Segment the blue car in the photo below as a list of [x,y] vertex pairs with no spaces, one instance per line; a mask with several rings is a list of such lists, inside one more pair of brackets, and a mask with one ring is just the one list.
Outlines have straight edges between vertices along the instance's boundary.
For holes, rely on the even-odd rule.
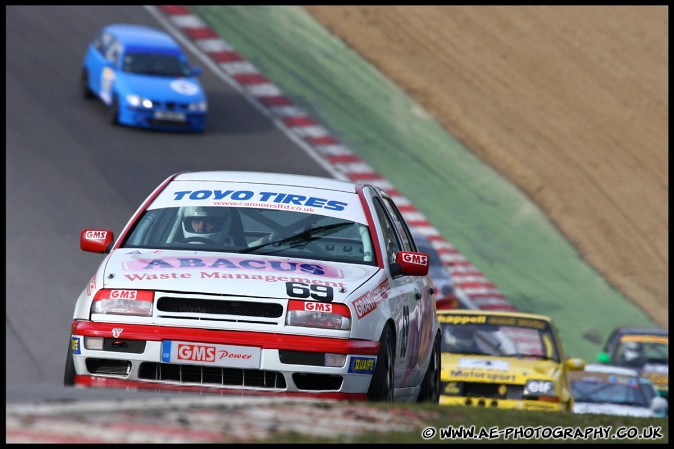
[[111,109],[111,121],[115,124],[169,131],[203,132],[205,128],[208,105],[204,90],[197,78],[202,71],[199,67],[191,66],[178,43],[167,33],[147,26],[128,24],[112,24],[103,28],[89,45],[82,64],[81,83],[82,93],[87,98],[98,98]]

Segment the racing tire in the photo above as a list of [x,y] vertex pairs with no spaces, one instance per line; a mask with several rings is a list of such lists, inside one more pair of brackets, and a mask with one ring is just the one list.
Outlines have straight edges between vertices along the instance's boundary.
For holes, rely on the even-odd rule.
[[112,100],[111,111],[111,122],[113,125],[117,125],[120,123],[119,120],[119,100],[117,96],[115,95]]
[[394,343],[391,328],[387,325],[380,339],[381,347],[377,359],[375,371],[372,377],[368,392],[368,400],[375,402],[381,402],[392,403],[394,396]]
[[434,341],[432,352],[428,367],[421,385],[421,389],[416,402],[429,402],[433,404],[439,404],[440,388],[440,380],[441,364],[440,345],[439,340],[437,337]]
[[90,88],[88,82],[89,81],[88,76],[88,71],[84,68],[81,73],[80,84],[81,91],[82,95],[85,99],[91,99],[95,97],[94,93]]
[[71,342],[69,339],[68,344],[68,349],[64,373],[64,386],[74,386],[74,379],[76,374],[74,366],[72,353],[71,346]]

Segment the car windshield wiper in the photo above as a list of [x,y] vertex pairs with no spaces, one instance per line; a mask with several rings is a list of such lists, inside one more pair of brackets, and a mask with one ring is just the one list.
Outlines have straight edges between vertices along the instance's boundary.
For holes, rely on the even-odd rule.
[[335,223],[323,226],[321,226],[305,230],[299,233],[277,240],[261,244],[241,250],[239,253],[248,253],[272,245],[278,245],[295,241],[299,243],[316,239],[315,234],[322,233],[331,230],[335,231],[344,227],[350,226],[353,223],[347,222],[342,223]]

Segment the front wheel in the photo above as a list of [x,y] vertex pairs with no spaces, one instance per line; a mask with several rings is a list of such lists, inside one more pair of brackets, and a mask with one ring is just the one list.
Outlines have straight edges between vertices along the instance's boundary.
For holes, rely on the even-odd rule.
[[65,365],[64,376],[64,386],[74,386],[74,379],[76,374],[74,366],[73,358],[72,353],[71,342],[69,338],[67,356]]
[[119,123],[119,113],[120,115],[119,109],[120,109],[118,97],[115,95],[112,100],[111,111],[112,112],[111,117],[111,121],[113,125],[118,125]]
[[392,403],[394,395],[394,352],[392,331],[390,327],[386,327],[380,340],[381,345],[377,359],[375,371],[368,391],[368,399],[371,401]]
[[416,402],[430,402],[433,404],[439,404],[440,388],[440,381],[441,361],[439,337],[434,340],[434,342],[431,357],[428,367],[421,385],[421,389]]

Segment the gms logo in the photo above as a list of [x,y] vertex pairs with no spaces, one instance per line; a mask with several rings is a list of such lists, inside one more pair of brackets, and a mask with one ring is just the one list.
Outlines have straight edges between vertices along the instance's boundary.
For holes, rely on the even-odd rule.
[[87,231],[85,234],[85,238],[89,240],[104,240],[107,236],[107,231],[95,230],[93,231]]
[[369,374],[373,374],[376,364],[376,358],[368,357],[351,357],[348,372],[350,373]]
[[402,257],[404,262],[419,265],[425,266],[428,265],[428,256],[420,254],[405,253]]
[[216,354],[217,348],[214,346],[191,344],[179,344],[177,352],[178,360],[186,360],[206,362],[214,362],[216,358]]

